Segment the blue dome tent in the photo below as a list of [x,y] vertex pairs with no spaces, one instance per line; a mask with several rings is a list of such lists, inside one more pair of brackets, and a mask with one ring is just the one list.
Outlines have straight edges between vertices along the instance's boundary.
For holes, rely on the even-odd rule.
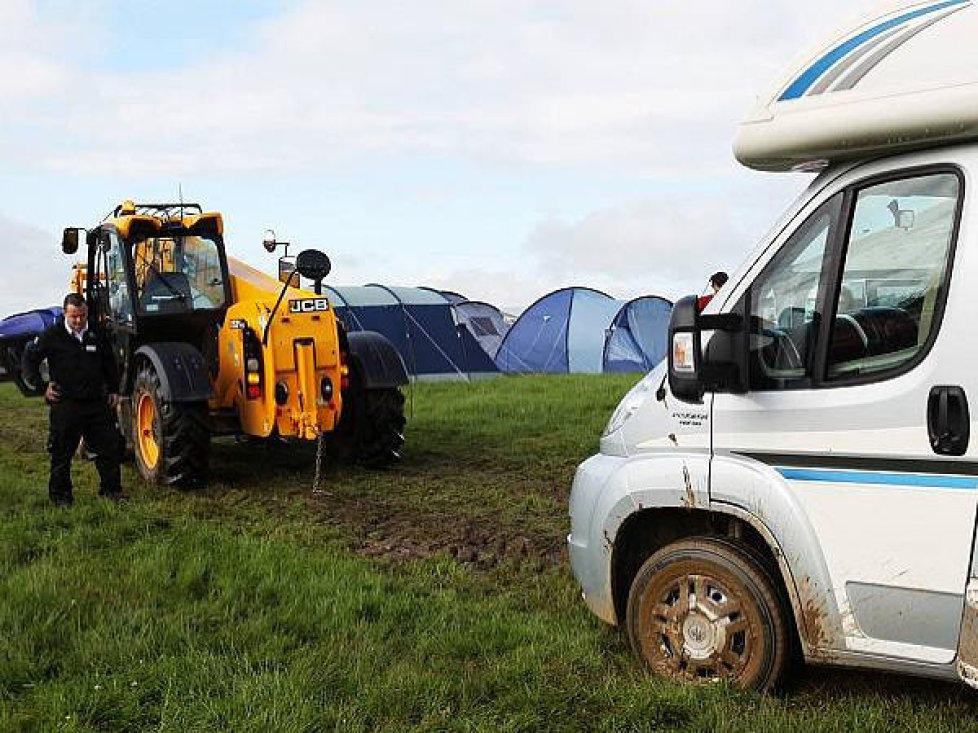
[[603,357],[603,371],[608,372],[647,372],[666,357],[668,327],[672,309],[672,302],[657,296],[644,296],[629,301],[622,306],[609,328],[605,342]]
[[617,300],[602,292],[584,287],[572,287],[554,291],[535,302],[520,316],[503,339],[496,353],[496,363],[500,370],[509,373],[568,373],[647,372],[665,356],[667,333],[672,305],[668,300],[655,296],[646,296],[628,301]]
[[583,287],[571,287],[552,292],[535,302],[518,318],[504,338],[496,354],[496,363],[500,370],[511,373],[599,373],[603,371],[603,354],[605,331],[623,304],[603,292]]

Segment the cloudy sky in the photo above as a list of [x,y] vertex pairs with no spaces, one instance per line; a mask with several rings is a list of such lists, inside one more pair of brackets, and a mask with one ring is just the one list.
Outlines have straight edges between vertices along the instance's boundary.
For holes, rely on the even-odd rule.
[[175,200],[181,186],[185,199],[224,212],[229,253],[272,272],[275,262],[259,245],[266,227],[300,246],[317,246],[333,257],[333,284],[384,283],[444,287],[515,310],[555,287],[587,283],[622,298],[651,292],[673,297],[702,288],[712,270],[734,268],[781,210],[809,180],[803,174],[763,174],[740,169],[729,150],[736,123],[786,64],[854,13],[877,5],[871,0],[822,0],[817,6],[798,0],[708,0],[699,3],[623,0],[429,0],[409,4],[372,0],[0,0],[0,315],[60,301],[70,264],[57,245],[64,225],[91,226],[122,199]]

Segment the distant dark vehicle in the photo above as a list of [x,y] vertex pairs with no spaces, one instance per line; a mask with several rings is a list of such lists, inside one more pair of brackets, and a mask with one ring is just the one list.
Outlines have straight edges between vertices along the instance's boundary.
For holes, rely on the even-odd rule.
[[22,377],[20,366],[24,350],[33,339],[62,315],[62,307],[48,307],[15,314],[0,320],[0,381],[13,381],[24,395],[33,396],[41,394],[37,385],[29,385]]

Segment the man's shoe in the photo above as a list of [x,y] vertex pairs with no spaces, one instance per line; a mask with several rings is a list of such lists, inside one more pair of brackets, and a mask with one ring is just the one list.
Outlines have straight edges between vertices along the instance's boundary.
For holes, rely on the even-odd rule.
[[61,508],[65,508],[70,507],[73,503],[73,496],[58,496],[56,497],[51,497],[52,503],[57,507]]
[[115,492],[100,492],[98,497],[116,502],[124,502],[129,500],[129,496],[121,491]]

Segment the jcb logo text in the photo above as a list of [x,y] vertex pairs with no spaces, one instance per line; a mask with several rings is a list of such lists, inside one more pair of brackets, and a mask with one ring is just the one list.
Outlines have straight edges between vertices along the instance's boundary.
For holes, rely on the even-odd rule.
[[293,300],[289,302],[290,313],[305,313],[329,311],[329,304],[327,298],[316,298],[311,299]]

